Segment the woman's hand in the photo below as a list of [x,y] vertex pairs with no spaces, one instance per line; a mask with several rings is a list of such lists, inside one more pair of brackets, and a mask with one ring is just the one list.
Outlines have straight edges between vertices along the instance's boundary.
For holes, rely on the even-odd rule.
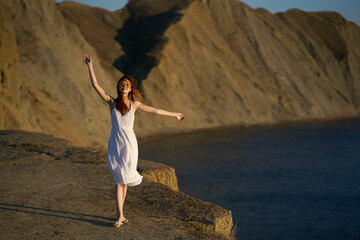
[[88,65],[92,65],[92,60],[91,56],[90,56],[86,54],[85,53],[83,59],[84,63],[86,63]]
[[111,96],[110,96],[98,85],[97,81],[92,64],[92,59],[90,55],[84,54],[83,59],[84,63],[87,64],[90,76],[90,78],[92,85],[94,88],[104,101],[108,103],[109,105],[114,103],[113,102]]
[[177,120],[180,121],[184,120],[185,118],[185,116],[181,113],[177,113],[176,116]]

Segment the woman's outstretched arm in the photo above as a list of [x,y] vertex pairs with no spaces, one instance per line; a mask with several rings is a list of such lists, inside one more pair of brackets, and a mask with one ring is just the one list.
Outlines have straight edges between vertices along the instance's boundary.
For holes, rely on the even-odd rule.
[[142,104],[141,102],[135,101],[135,108],[142,111],[149,113],[151,113],[164,116],[176,117],[177,119],[177,120],[181,121],[185,119],[185,116],[181,113],[171,112],[160,109],[158,109]]
[[106,94],[104,90],[98,85],[96,77],[94,72],[92,59],[90,55],[84,54],[83,61],[87,64],[90,76],[90,78],[92,85],[97,92],[108,104],[112,103],[113,100],[112,99],[108,94]]

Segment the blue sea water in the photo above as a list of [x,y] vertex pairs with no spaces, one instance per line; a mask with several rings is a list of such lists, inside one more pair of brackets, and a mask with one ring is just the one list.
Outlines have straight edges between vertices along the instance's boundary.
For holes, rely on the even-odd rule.
[[160,162],[175,168],[179,181],[180,191],[200,199],[220,205],[232,211],[234,223],[236,226],[238,239],[256,240],[307,239],[360,239],[360,119],[323,122],[285,124],[270,127],[222,130],[213,132],[179,135],[139,145],[139,158]]

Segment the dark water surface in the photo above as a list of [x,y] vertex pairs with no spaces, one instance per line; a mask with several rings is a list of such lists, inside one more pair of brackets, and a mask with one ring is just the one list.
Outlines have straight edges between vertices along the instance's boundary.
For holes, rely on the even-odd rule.
[[204,133],[181,135],[162,139],[139,146],[140,158],[160,162],[175,168],[179,181],[180,191],[203,200],[218,204],[232,211],[234,223],[237,227],[237,235],[239,239],[257,240],[308,239],[360,239],[360,119],[325,122],[302,123],[260,128],[236,129]]

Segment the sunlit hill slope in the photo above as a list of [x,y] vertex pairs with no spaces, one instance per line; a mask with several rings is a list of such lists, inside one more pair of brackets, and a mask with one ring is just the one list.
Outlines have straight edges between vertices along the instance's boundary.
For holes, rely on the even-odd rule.
[[287,121],[360,116],[360,27],[334,12],[305,12],[294,9],[274,15],[263,9],[252,9],[242,2],[235,0],[189,0],[185,1],[155,0],[130,0],[124,9],[113,12],[72,2],[56,4],[54,0],[20,0],[12,1],[0,0],[0,129],[19,129],[43,132],[67,139],[78,145],[106,145],[111,126],[109,109],[92,88],[82,56],[85,52],[93,56],[96,74],[100,85],[111,95],[116,98],[116,81],[125,73],[137,78],[145,98],[145,104],[164,109],[184,113],[187,118],[181,125],[174,119],[156,116],[140,112],[136,113],[135,131],[139,138],[209,128],[236,125],[269,124]]

